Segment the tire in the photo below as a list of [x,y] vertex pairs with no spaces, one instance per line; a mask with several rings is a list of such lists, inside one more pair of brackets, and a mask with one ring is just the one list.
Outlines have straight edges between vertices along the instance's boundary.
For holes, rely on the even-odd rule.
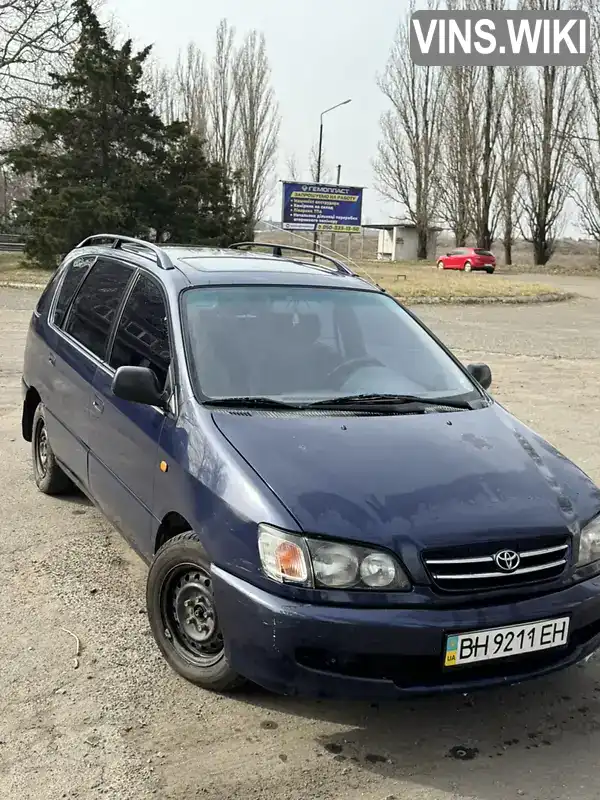
[[490,268],[486,269],[487,274],[491,275],[494,274],[494,268]]
[[437,262],[437,268],[441,270],[445,269],[444,264],[441,260]]
[[43,404],[39,403],[35,411],[32,426],[32,455],[34,478],[38,489],[43,493],[49,495],[60,495],[74,490],[74,485],[58,464],[51,447],[47,434],[45,410]]
[[470,272],[472,271],[472,266],[470,262],[468,261],[466,261],[463,268],[465,272],[469,273]]
[[[234,691],[245,685],[247,681],[229,666],[212,593],[212,579],[210,573],[210,562],[197,534],[190,531],[171,538],[160,548],[151,565],[147,581],[146,602],[150,626],[157,645],[171,668],[182,677],[194,684],[208,690],[221,693]],[[188,615],[187,620],[179,621],[184,612]]]

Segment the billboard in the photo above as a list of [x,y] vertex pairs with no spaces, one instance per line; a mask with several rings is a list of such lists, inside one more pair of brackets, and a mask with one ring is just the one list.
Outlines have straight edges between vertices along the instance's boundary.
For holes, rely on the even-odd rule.
[[290,182],[283,181],[283,192],[282,225],[284,230],[321,231],[356,233],[361,232],[362,198],[363,188],[323,184]]

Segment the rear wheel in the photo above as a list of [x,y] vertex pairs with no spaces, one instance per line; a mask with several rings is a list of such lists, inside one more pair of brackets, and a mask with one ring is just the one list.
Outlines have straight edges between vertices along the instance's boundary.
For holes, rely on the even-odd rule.
[[471,272],[472,270],[472,266],[470,262],[468,261],[466,261],[464,265],[464,271],[467,272]]
[[44,493],[50,495],[56,495],[63,494],[74,489],[71,481],[58,464],[54,455],[49,439],[46,424],[45,407],[40,403],[35,410],[32,427],[32,456],[34,475],[37,487]]
[[205,689],[220,692],[233,691],[247,682],[229,666],[213,596],[209,561],[199,538],[194,532],[186,532],[168,541],[158,551],[150,568],[147,584],[147,610],[153,635],[165,659],[174,670],[185,679]]
[[487,268],[486,270],[487,274],[493,274],[495,270],[493,269],[495,268]]

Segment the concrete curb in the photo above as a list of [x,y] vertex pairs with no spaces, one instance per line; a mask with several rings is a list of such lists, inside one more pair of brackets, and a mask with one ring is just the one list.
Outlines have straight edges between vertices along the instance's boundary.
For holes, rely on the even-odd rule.
[[0,281],[0,287],[5,288],[28,289],[44,290],[46,284],[41,284],[24,282]]
[[[452,298],[436,297],[420,297],[404,298],[399,294],[394,295],[406,305],[491,305],[500,304],[527,305],[543,303],[560,302],[574,299],[578,295],[571,293],[547,293],[542,295],[524,296],[494,297],[477,297],[465,296]],[[45,288],[45,284],[5,281],[0,281],[0,288],[33,289],[40,291]]]
[[518,305],[528,305],[545,303],[560,302],[574,299],[578,295],[571,293],[547,293],[543,294],[529,296],[487,297],[476,297],[466,296],[450,298],[438,297],[422,297],[404,298],[399,294],[394,295],[406,305],[495,305],[499,304]]

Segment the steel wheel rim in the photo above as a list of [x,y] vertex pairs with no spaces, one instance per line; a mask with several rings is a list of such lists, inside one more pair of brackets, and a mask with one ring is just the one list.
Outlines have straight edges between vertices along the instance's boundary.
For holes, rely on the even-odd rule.
[[210,576],[204,569],[193,563],[184,563],[172,568],[163,581],[160,598],[161,617],[165,635],[179,655],[196,666],[205,668],[213,666],[223,657],[224,651],[223,637],[220,630],[212,593],[212,581]]
[[35,438],[35,457],[36,469],[40,477],[44,478],[47,474],[49,445],[46,427],[43,420],[39,420],[36,427]]

